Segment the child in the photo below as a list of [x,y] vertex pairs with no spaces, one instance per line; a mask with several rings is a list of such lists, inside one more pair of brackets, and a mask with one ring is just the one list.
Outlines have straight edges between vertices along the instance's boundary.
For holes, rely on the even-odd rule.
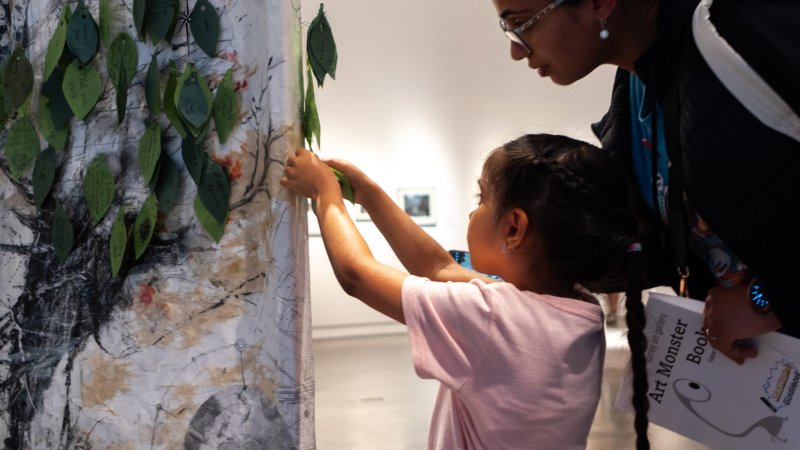
[[[430,449],[479,448],[539,448],[543,449],[584,448],[600,394],[605,347],[602,311],[599,303],[585,292],[613,292],[625,283],[623,258],[637,248],[638,224],[631,209],[625,176],[603,152],[588,144],[561,136],[528,134],[490,153],[478,182],[480,191],[478,206],[470,215],[467,242],[475,271],[498,275],[503,281],[487,278],[457,264],[448,253],[420,228],[375,183],[351,164],[340,161],[323,162],[302,148],[288,159],[282,185],[314,200],[322,237],[337,279],[347,293],[408,327],[415,369],[420,377],[441,381],[427,444]],[[330,166],[341,171],[351,182],[356,202],[362,204],[409,273],[376,262],[345,209],[340,188]],[[634,358],[638,433],[646,433],[646,379],[644,374],[643,315],[640,292],[627,294],[630,341],[640,358]]]

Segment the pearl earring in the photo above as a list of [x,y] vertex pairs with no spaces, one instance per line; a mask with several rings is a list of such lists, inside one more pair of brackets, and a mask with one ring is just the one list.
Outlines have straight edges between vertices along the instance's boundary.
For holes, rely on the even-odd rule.
[[604,18],[600,19],[601,30],[599,34],[600,39],[604,40],[608,38],[610,33],[609,34],[609,30],[606,27],[606,20],[607,19]]

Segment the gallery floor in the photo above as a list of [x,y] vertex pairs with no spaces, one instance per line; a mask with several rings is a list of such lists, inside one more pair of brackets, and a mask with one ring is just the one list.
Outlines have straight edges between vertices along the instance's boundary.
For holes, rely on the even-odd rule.
[[[433,381],[420,379],[415,375],[411,362],[409,343],[405,335],[385,336],[314,341],[316,384],[316,441],[318,450],[419,450],[425,448],[429,420],[438,385]],[[612,327],[607,333],[608,350],[606,360],[602,396],[588,442],[588,450],[622,450],[635,448],[631,416],[614,409],[613,404],[627,361],[627,352],[622,331]],[[650,438],[653,450],[702,450],[706,447],[662,428],[651,425]]]

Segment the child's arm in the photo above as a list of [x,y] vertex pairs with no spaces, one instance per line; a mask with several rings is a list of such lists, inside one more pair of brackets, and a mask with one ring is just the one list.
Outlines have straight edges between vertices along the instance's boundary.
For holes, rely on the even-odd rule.
[[405,268],[412,274],[428,278],[435,281],[468,281],[475,278],[479,278],[487,282],[497,281],[459,265],[446,250],[425,232],[372,180],[352,164],[339,160],[331,160],[326,163],[342,172],[348,179],[353,190],[356,202],[361,204],[367,210],[371,219],[385,238]]
[[311,198],[315,204],[322,237],[336,277],[345,292],[359,299],[369,306],[398,322],[405,323],[401,297],[402,284],[408,274],[380,263],[374,259],[365,241],[356,228],[345,208],[338,181],[330,168],[309,151],[299,148],[292,157],[288,158],[284,176],[281,180],[282,185],[297,193]]

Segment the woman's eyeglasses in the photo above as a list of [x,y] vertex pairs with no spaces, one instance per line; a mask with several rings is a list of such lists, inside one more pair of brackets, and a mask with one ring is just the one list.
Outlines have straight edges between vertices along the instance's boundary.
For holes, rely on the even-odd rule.
[[506,36],[514,43],[524,48],[528,54],[532,53],[532,47],[528,44],[523,35],[529,28],[543,17],[565,1],[566,0],[555,0],[521,25],[513,29],[511,27],[503,17],[499,21],[500,25]]

